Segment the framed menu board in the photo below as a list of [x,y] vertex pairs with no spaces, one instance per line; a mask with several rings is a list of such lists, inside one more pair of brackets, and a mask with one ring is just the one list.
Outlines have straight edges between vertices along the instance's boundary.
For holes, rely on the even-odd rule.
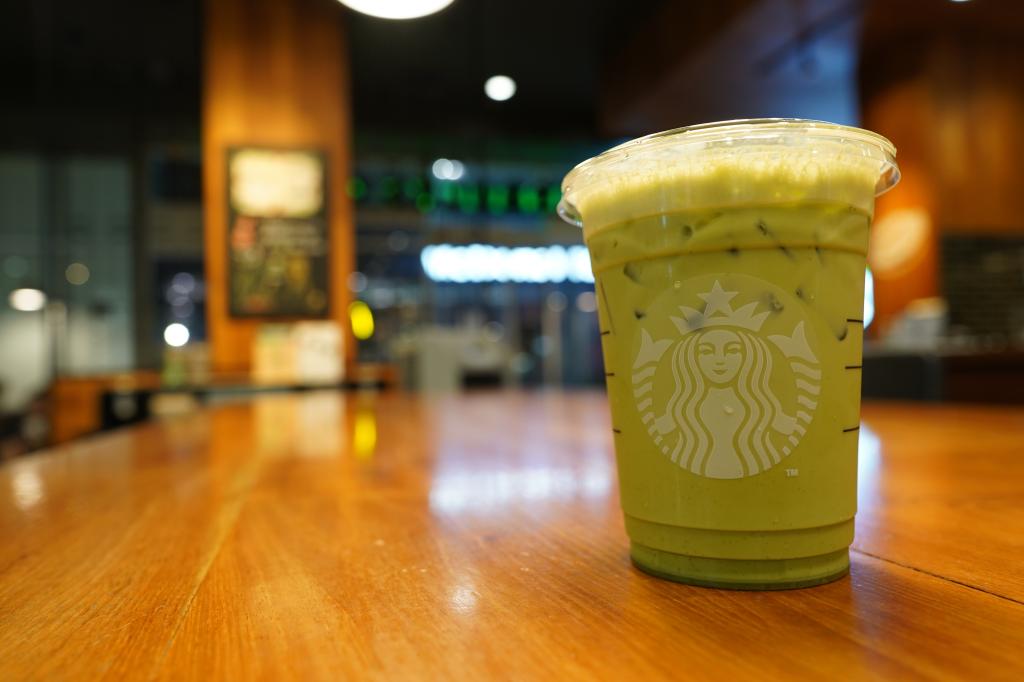
[[328,309],[328,234],[326,196],[326,157],[320,150],[240,147],[228,149],[228,260],[229,312],[233,317],[288,318],[326,317]]

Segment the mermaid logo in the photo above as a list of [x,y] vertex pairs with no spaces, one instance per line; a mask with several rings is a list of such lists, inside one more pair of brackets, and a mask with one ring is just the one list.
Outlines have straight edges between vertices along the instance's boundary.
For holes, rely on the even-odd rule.
[[[785,301],[792,301],[792,311],[799,307],[784,292],[766,282],[733,274],[729,286],[745,290],[757,286],[757,299],[734,308],[732,302],[741,292],[726,290],[716,278],[709,290],[696,295],[705,302],[701,309],[675,305],[679,296],[675,293],[667,316],[678,333],[657,341],[647,329],[642,327],[632,372],[633,390],[640,416],[656,446],[673,462],[695,474],[716,479],[734,479],[758,474],[776,465],[797,446],[813,418],[820,391],[821,372],[818,359],[809,346],[803,319],[788,327]],[[789,334],[763,334],[766,321],[776,329],[791,329]]]

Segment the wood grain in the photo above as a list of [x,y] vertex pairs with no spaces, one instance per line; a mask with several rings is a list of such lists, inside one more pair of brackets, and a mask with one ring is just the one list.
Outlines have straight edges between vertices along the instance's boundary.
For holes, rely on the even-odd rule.
[[856,549],[911,567],[961,582],[1024,603],[1024,409],[966,406],[954,408],[924,405],[867,405],[862,413],[867,430],[861,441]]
[[616,492],[607,407],[601,393],[490,393],[422,398],[401,394],[312,394],[272,397],[98,437],[0,467],[0,679],[680,679],[1019,679],[1024,672],[1024,615],[1017,564],[1011,558],[1020,534],[1019,488],[1024,460],[1011,455],[1024,438],[1021,410],[868,406],[860,521],[850,578],[814,589],[779,593],[742,593],[690,587],[652,579],[629,566]]

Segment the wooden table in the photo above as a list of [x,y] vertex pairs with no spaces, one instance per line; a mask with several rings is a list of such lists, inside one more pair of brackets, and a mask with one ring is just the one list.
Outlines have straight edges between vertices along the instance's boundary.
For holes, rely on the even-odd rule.
[[1024,679],[1024,410],[871,404],[864,409],[858,530],[850,578],[809,590],[753,594],[697,588],[656,580],[631,568],[618,507],[607,409],[601,393],[487,393],[426,399],[400,394],[273,396],[175,421],[129,428],[3,465],[0,475],[0,679],[483,679],[880,679],[885,678]]

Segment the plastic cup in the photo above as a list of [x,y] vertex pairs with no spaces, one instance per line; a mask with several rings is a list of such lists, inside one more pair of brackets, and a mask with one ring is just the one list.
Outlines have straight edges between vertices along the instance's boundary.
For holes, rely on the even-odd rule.
[[582,227],[593,267],[623,511],[634,565],[654,575],[691,584],[746,589],[779,589],[823,584],[847,574],[855,513],[866,250],[875,197],[899,181],[893,145],[883,137],[860,129],[807,120],[771,119],[724,122],[678,129],[631,141],[580,164],[565,177],[560,215]]

